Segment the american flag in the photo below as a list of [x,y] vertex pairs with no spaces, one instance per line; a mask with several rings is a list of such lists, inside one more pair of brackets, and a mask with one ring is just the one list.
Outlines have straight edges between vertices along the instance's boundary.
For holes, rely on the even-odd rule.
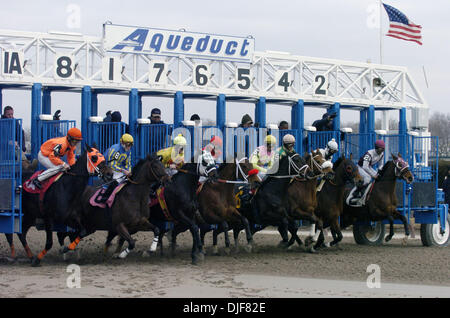
[[391,6],[382,3],[389,17],[390,23],[390,27],[388,33],[385,35],[408,41],[412,41],[422,45],[421,39],[422,41],[421,31],[422,27],[413,23],[401,12],[397,9]]

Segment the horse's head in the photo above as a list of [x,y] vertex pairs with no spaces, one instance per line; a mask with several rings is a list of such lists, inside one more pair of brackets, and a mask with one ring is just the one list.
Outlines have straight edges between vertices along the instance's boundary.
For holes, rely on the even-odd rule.
[[[296,176],[294,175],[296,175],[309,179],[315,178],[314,172],[313,171],[308,165],[304,158],[297,153],[293,152],[295,153],[290,153],[286,156],[287,160],[287,170],[288,175]],[[280,161],[280,171],[285,164],[283,163],[283,159],[281,160]]]
[[155,155],[148,155],[145,160],[148,162],[148,177],[150,181],[158,181],[163,184],[165,184],[170,180],[170,176],[167,174],[164,166],[159,157]]
[[414,177],[412,173],[409,169],[409,165],[401,156],[399,152],[397,157],[393,154],[391,154],[391,155],[393,159],[392,161],[395,166],[395,176],[404,180],[409,184],[413,183]]
[[313,172],[315,176],[323,177],[330,180],[334,178],[333,164],[329,161],[328,161],[323,157],[321,152],[317,149],[318,150],[312,151],[310,155],[309,153],[305,154],[305,159],[310,168]]
[[95,147],[92,147],[86,144],[85,148],[87,167],[87,171],[89,175],[97,175],[107,182],[111,181],[113,177],[113,173],[112,169],[108,166],[103,154],[98,151]]
[[355,163],[350,159],[345,158],[343,154],[340,159],[335,163],[335,166],[337,166],[336,171],[336,175],[340,175],[338,176],[343,179],[342,181],[344,182],[349,181],[353,182],[358,185],[362,185],[364,181],[362,177],[359,173],[358,169]]

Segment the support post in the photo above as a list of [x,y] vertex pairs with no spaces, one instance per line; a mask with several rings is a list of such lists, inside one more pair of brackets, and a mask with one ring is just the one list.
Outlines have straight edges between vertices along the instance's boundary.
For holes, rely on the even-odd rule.
[[51,90],[48,88],[44,88],[42,92],[42,114],[52,114],[51,105]]
[[259,128],[265,128],[266,126],[266,98],[264,97],[260,97],[255,106],[255,123],[257,123],[259,124]]
[[399,111],[399,123],[398,127],[399,135],[399,151],[401,155],[405,158],[408,158],[408,155],[406,151],[407,147],[407,123],[406,112],[406,108],[401,108]]
[[84,138],[83,139],[89,143],[91,143],[93,139],[93,136],[90,136],[88,127],[89,123],[89,117],[91,116],[92,106],[92,91],[90,86],[85,86],[82,88],[81,99],[81,128],[82,134]]
[[291,113],[291,129],[296,130],[297,130],[297,132],[296,136],[294,136],[296,139],[296,150],[298,153],[303,154],[303,151],[307,148],[305,144],[304,143],[303,137],[304,119],[304,101],[300,99],[292,106]]
[[174,119],[173,123],[174,129],[182,125],[182,121],[184,120],[184,101],[183,92],[179,91],[178,90],[175,94],[174,101]]
[[223,94],[219,94],[217,98],[216,107],[216,125],[222,132],[226,131],[224,130],[226,119],[226,96]]
[[[129,94],[129,134],[136,140],[138,140],[137,135],[138,128],[137,126],[137,122],[139,110],[139,99],[140,99],[138,91],[136,88],[132,88]],[[137,161],[137,150],[138,145],[136,145],[136,146],[132,148],[132,160],[133,160],[132,164],[135,164]]]
[[31,106],[32,104],[31,111],[31,156],[33,159],[36,158],[39,151],[40,145],[41,147],[39,138],[40,134],[39,129],[39,116],[42,110],[42,83],[34,83],[32,87],[31,98]]

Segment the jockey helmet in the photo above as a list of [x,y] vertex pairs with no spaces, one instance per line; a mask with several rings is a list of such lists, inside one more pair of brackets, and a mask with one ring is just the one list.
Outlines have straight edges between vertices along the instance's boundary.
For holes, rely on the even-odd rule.
[[223,143],[221,138],[217,136],[213,136],[210,141],[210,144],[211,142],[214,146],[218,146],[221,147]]
[[69,141],[72,140],[81,141],[82,139],[82,134],[80,130],[78,128],[74,127],[70,129],[69,129],[67,133],[67,138],[68,136]]
[[268,144],[270,144],[275,145],[277,142],[276,138],[272,135],[267,135],[265,139],[265,143]]
[[385,142],[382,140],[380,139],[376,141],[375,144],[375,148],[378,148],[385,149]]
[[290,134],[286,134],[283,138],[283,144],[291,144],[295,143],[295,138],[294,136]]
[[174,139],[173,141],[174,145],[186,145],[187,143],[186,139],[184,138],[182,134],[178,134]]
[[134,139],[133,138],[130,134],[126,133],[124,134],[123,134],[120,140],[120,142],[126,144],[126,143],[130,143],[132,144],[134,143]]
[[334,153],[338,151],[338,146],[334,138],[330,140],[327,144],[328,149],[334,152]]

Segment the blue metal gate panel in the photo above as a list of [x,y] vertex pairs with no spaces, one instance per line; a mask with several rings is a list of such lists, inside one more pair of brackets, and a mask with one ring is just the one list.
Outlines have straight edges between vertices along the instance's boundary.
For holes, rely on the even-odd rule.
[[[338,131],[318,131],[314,132],[308,131],[307,136],[307,146],[306,151],[310,152],[319,148],[324,149],[329,141],[334,138],[336,142],[339,146],[340,144],[340,132]],[[342,152],[341,146],[338,152],[338,153],[333,156],[333,161],[338,159],[337,158],[339,157],[341,150]]]
[[88,143],[91,147],[95,143],[99,151],[104,154],[107,149],[113,145],[119,143],[121,137],[125,132],[126,127],[125,123],[121,122],[89,122],[88,127]]
[[0,190],[2,193],[2,199],[0,203],[0,232],[5,233],[21,233],[22,229],[21,185],[22,171],[22,133],[22,119],[0,119],[0,182],[3,186]]
[[164,148],[169,147],[172,143],[172,138],[173,124],[139,124],[138,126],[136,139],[137,141],[136,145],[137,149],[137,159],[145,158],[149,154],[154,153]]
[[69,129],[75,127],[76,123],[75,120],[56,120],[46,121],[40,120],[38,124],[38,132],[39,136],[38,139],[40,143],[39,147],[46,141],[53,138],[66,136]]

